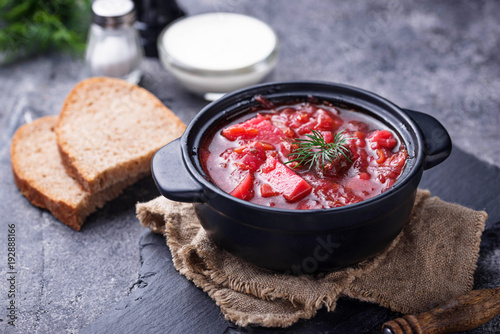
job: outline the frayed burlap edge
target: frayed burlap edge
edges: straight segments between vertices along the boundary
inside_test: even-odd
[[[347,268],[341,271],[345,277],[341,284],[332,285],[329,293],[310,300],[302,301],[297,301],[293,295],[281,291],[279,286],[271,288],[260,284],[251,284],[229,276],[214,265],[209,258],[192,259],[200,256],[195,245],[185,245],[178,242],[180,238],[176,227],[185,213],[193,214],[192,205],[172,202],[160,197],[147,203],[137,203],[137,216],[143,226],[150,228],[153,232],[164,234],[168,246],[172,252],[174,267],[183,275],[208,294],[220,308],[226,319],[233,322],[239,326],[258,325],[266,327],[287,327],[302,319],[308,319],[314,316],[319,309],[325,307],[329,312],[335,309],[338,298],[345,289],[357,278],[372,271],[397,244],[402,237],[402,233],[383,251],[376,256],[352,267]],[[242,293],[266,301],[275,301],[279,300],[291,303],[295,308],[295,312],[291,314],[270,314],[254,313],[250,314],[234,310],[234,293]],[[289,276],[272,272],[247,264],[253,270],[258,270],[268,274]],[[243,261],[220,249],[229,257],[234,257],[234,261]],[[197,234],[205,232],[199,224]],[[204,242],[211,242],[205,235],[195,237],[205,238]],[[317,279],[313,276],[304,276],[303,279]]]
[[[208,258],[203,258],[200,254],[196,245],[176,242],[181,238],[174,233],[186,233],[177,231],[179,222],[187,217],[192,220],[194,216],[192,205],[172,202],[160,197],[152,201],[137,205],[137,215],[142,224],[154,232],[164,234],[168,245],[172,252],[174,265],[179,272],[208,294],[220,308],[226,319],[240,326],[257,325],[267,327],[287,327],[302,319],[308,319],[314,316],[319,308],[326,307],[330,312],[335,309],[338,298],[342,295],[364,301],[373,302],[385,307],[408,314],[414,310],[391,304],[390,300],[365,289],[353,287],[352,283],[358,278],[371,272],[381,263],[404,236],[403,231],[387,249],[375,257],[350,268],[344,269],[346,279],[340,284],[334,284],[328,293],[310,300],[297,301],[294,296],[280,290],[280,286],[276,285],[272,288],[260,284],[250,283],[229,276]],[[237,294],[243,295],[247,298],[253,298],[260,303],[279,303],[285,301],[293,306],[293,313],[282,314],[278,313],[267,314],[259,308],[249,313],[239,311],[236,302],[241,302]],[[486,217],[485,212],[476,212],[474,223],[475,227],[474,244],[471,249],[474,253],[474,265],[467,269],[469,279],[467,288],[471,290],[473,283],[473,274],[476,268],[479,254],[479,246]],[[417,215],[418,210],[431,195],[428,191],[419,190],[411,220]],[[199,224],[191,226],[191,232],[204,243],[212,243]],[[217,252],[224,252],[230,261],[242,261],[223,250]],[[247,264],[251,270],[255,270],[251,264]],[[317,279],[313,275],[306,279]]]
[[[178,252],[178,256],[173,256],[173,262],[176,269],[183,275],[208,294],[220,308],[226,319],[240,326],[257,325],[265,327],[288,327],[301,319],[310,319],[324,306],[329,312],[335,309],[338,298],[342,293],[356,278],[369,273],[380,263],[402,238],[402,233],[394,240],[388,248],[374,258],[365,261],[356,266],[348,268],[343,270],[347,277],[341,285],[332,286],[331,293],[305,303],[298,303],[292,295],[284,293],[277,287],[271,288],[258,284],[251,284],[228,276],[223,272],[216,269],[207,269],[205,265],[200,268],[188,267],[184,260],[198,253],[192,244],[186,247],[176,242],[177,238],[170,233],[165,232],[168,247],[174,252]],[[290,315],[280,314],[245,313],[234,310],[234,296],[235,292],[247,294],[262,300],[269,301],[283,300],[291,303],[296,308],[296,312]],[[165,231],[175,231],[175,227],[172,222],[167,222]],[[208,259],[201,259],[198,263],[202,264]],[[308,276],[310,280],[313,276]],[[236,262],[240,260],[235,258]]]
[[[417,308],[407,305],[397,304],[381,295],[379,290],[368,290],[361,287],[350,286],[343,292],[344,296],[366,302],[375,303],[383,307],[405,314],[419,313],[427,311],[433,307],[421,308]],[[482,211],[475,211],[471,212],[475,218],[470,223],[475,231],[474,235],[472,236],[473,240],[469,253],[472,254],[469,266],[465,269],[467,278],[467,282],[460,293],[464,293],[473,289],[474,281],[474,274],[477,268],[482,234],[484,230],[488,216],[486,212]],[[426,200],[440,200],[440,197],[430,197],[430,192],[426,191],[429,194],[418,203],[422,206],[424,206]],[[412,219],[414,219],[417,214],[416,209],[412,213]],[[453,204],[458,207],[458,204]]]

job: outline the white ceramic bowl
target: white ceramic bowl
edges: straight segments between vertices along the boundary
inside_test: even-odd
[[[175,21],[169,25],[163,30],[158,39],[158,48],[160,60],[167,70],[173,74],[188,90],[211,100],[223,94],[258,83],[275,67],[278,57],[278,37],[272,28],[264,22],[249,16],[230,13],[207,13],[182,18]]]

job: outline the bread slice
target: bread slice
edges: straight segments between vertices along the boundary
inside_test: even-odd
[[[55,129],[57,121],[57,116],[46,116],[24,125],[17,130],[13,137],[11,147],[11,161],[15,182],[21,192],[32,204],[49,210],[58,219],[75,230],[79,230],[88,215],[104,205],[108,201],[118,196],[125,187],[137,181],[138,177],[129,179],[116,184],[109,188],[92,195],[81,188],[78,182],[67,174],[61,160],[56,142]]]
[[[69,174],[75,177],[85,190],[95,193],[127,178],[150,171],[150,160],[157,150],[183,133],[185,126],[180,119],[167,108],[156,97],[146,90],[121,79],[103,78],[89,78],[77,84],[65,100],[56,128],[57,141],[64,166]]]

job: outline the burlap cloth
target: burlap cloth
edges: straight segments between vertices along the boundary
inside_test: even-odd
[[[481,236],[487,216],[486,212],[479,212],[432,197],[428,191],[419,190],[410,223],[388,248],[371,259],[349,268],[332,273],[304,276],[280,274],[254,266],[216,247],[207,236],[196,217],[192,205],[170,201],[162,196],[149,202],[136,204],[137,215],[142,225],[148,227],[154,232],[164,234],[176,269],[209,295],[217,304],[227,319],[240,326],[255,325],[270,327],[287,327],[301,319],[311,318],[320,308],[325,307],[330,311],[334,310],[339,297],[344,296],[375,303],[403,313],[421,312],[432,308],[449,299],[472,289]]]

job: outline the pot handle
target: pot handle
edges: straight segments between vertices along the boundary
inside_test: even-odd
[[[184,163],[180,142],[180,138],[178,138],[158,150],[153,157],[151,164],[153,178],[160,193],[165,197],[174,201],[194,203],[192,202],[201,202],[203,197],[203,189],[200,183],[192,177]]]
[[[417,124],[421,130],[424,138],[424,149],[425,157],[423,169],[429,169],[443,162],[450,154],[452,150],[452,144],[451,139],[448,133],[441,123],[435,118],[427,114],[407,109],[403,109]]]

